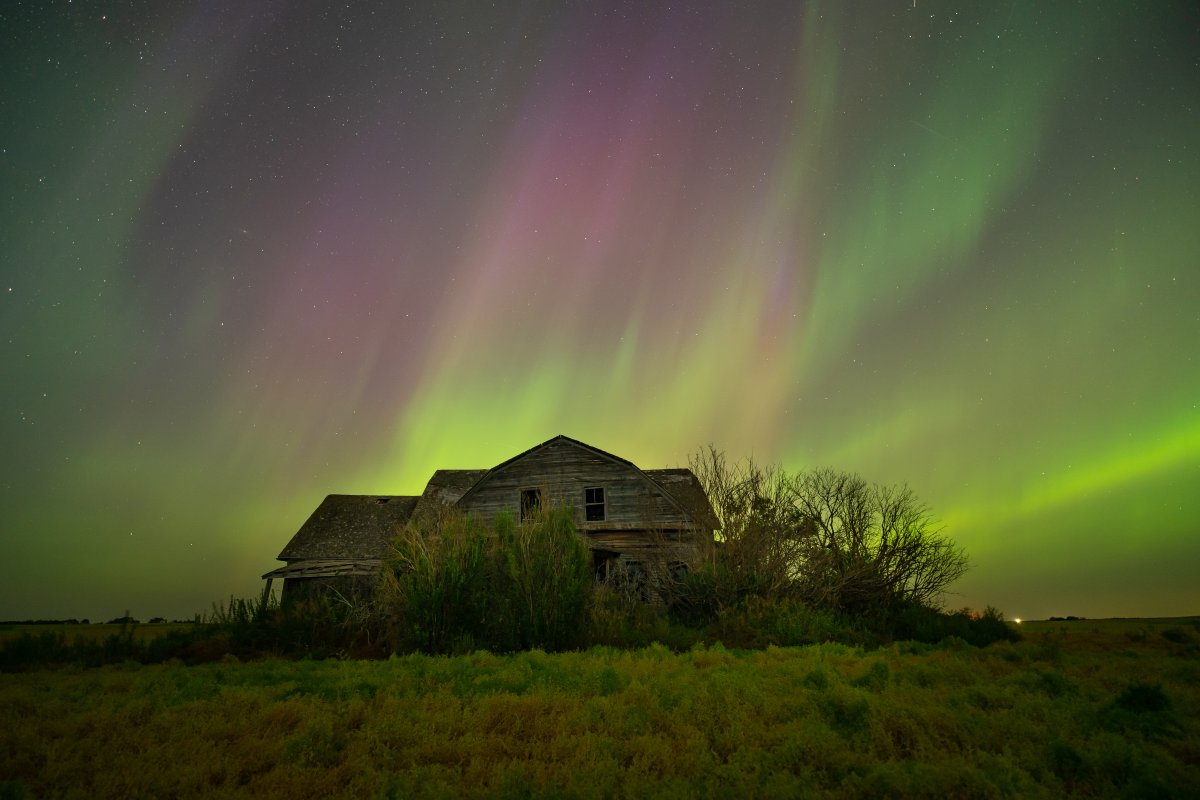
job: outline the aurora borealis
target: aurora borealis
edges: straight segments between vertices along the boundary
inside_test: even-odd
[[[765,3],[553,2],[391,4],[258,2],[5,4],[0,24],[0,257],[0,442],[0,617],[191,616],[217,600],[254,594],[282,547],[326,493],[418,494],[434,469],[488,467],[560,432],[653,468],[681,465],[702,444],[796,469],[829,464],[880,482],[909,484],[969,552],[973,566],[949,605],[997,606],[1013,617],[1178,615],[1200,613],[1200,20],[1194,2],[1112,3],[796,2]]]

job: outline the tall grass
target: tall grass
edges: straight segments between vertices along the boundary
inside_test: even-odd
[[[503,651],[537,648],[559,651],[582,643],[593,586],[587,547],[576,533],[572,510],[564,508],[543,511],[518,525],[510,515],[500,515],[489,525],[478,517],[446,509],[435,517],[410,523],[397,535],[379,585],[379,607],[393,651],[464,652],[480,648]]]
[[[389,632],[389,643],[396,652],[456,653],[481,648],[505,652],[536,647],[554,651],[581,645],[594,585],[587,548],[576,531],[570,508],[557,508],[541,512],[518,525],[509,514],[500,514],[490,526],[474,516],[443,508],[430,518],[413,521],[399,532],[381,578],[379,612]]]
[[[494,568],[491,600],[499,607],[498,626],[490,637],[501,650],[521,650],[533,648],[560,650],[580,645],[594,586],[589,550],[575,530],[573,510],[567,507],[559,507],[537,515],[529,522],[517,525],[510,514],[502,514],[496,519],[493,558]]]
[[[436,518],[409,523],[399,531],[393,543],[393,549],[380,578],[381,610],[390,642],[395,650],[418,650],[435,653],[464,652],[475,648],[477,638],[483,638],[489,611],[489,531],[476,516],[451,513],[446,510]]]
[[[994,608],[977,615],[965,610],[949,614],[916,607],[885,624],[812,608],[798,601],[748,597],[704,622],[654,606],[606,586],[592,588],[590,574],[583,567],[565,578],[573,583],[559,588],[535,563],[484,562],[477,576],[469,579],[472,550],[489,544],[460,542],[454,551],[462,561],[452,571],[453,579],[438,583],[433,576],[413,571],[402,578],[392,575],[398,586],[376,600],[332,592],[286,604],[231,598],[192,625],[151,631],[151,637],[134,625],[123,625],[105,637],[73,636],[70,630],[23,634],[0,644],[0,672],[11,672],[59,664],[94,666],[127,662],[150,664],[177,659],[189,664],[216,661],[231,655],[243,660],[271,657],[306,658],[385,658],[392,653],[467,653],[480,648],[505,653],[534,648],[550,651],[598,646],[637,648],[657,643],[679,653],[701,644],[753,649],[834,642],[875,648],[897,640],[934,644],[948,639],[979,647],[1020,638]],[[1040,638],[1037,649],[1046,660],[1055,661],[1061,649],[1055,635]],[[547,586],[539,596],[530,598],[529,589]],[[1180,646],[1197,650],[1196,644],[1188,637]],[[511,578],[493,572],[512,569]]]
[[[157,663],[172,658],[198,638],[195,626],[175,627],[153,630],[150,635],[143,635],[138,623],[123,622],[102,636],[78,634],[80,626],[70,626],[63,630],[24,633],[0,644],[0,672],[12,672],[53,665],[74,664],[89,667],[126,662]]]
[[[232,598],[226,603],[217,603],[193,624],[163,628],[123,624],[106,636],[76,635],[74,630],[27,633],[0,643],[0,672],[17,672],[49,666],[71,664],[89,667],[125,663],[155,664],[174,659],[190,664],[214,661],[231,656],[242,659],[274,657],[311,658],[346,657],[384,657],[391,651],[385,650],[376,613],[356,600],[350,602],[339,596],[327,596],[282,606],[273,601]]]
[[[264,661],[196,666],[118,664],[94,670],[44,670],[5,677],[0,689],[0,796],[190,797],[233,794],[297,798],[338,795],[415,797],[827,796],[1192,797],[1200,795],[1200,664],[1186,646],[1157,635],[1136,643],[1102,633],[1060,638],[1057,661],[1044,661],[1040,635],[979,649],[956,639],[937,645],[904,643],[869,650],[837,643],[746,651],[700,646],[676,653],[659,644],[632,651],[605,647],[555,654],[535,650],[506,656],[483,652],[450,658],[413,654],[377,661]]]

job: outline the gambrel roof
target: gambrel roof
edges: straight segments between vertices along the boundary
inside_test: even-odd
[[[419,498],[412,496],[328,495],[277,557],[281,560],[376,559],[381,557],[398,528],[409,520]]]
[[[719,527],[712,506],[695,476],[689,469],[642,470],[629,461],[566,436],[556,436],[489,469],[437,470],[429,480],[421,496],[331,495],[326,497],[277,557],[289,564],[263,577],[300,577],[315,569],[317,574],[338,574],[339,569],[351,570],[354,575],[378,565],[396,531],[412,517],[419,504],[435,503],[456,504],[465,500],[489,478],[541,449],[565,443],[631,470],[698,527],[711,532]]]
[[[698,524],[710,531],[719,529],[720,525],[710,501],[692,470],[687,468],[673,468],[667,469],[643,470],[644,474],[671,496],[688,515]]]
[[[433,474],[421,496],[421,502],[438,502],[448,504],[454,504],[484,475],[489,471],[485,469],[455,470],[439,469]]]
[[[686,468],[642,470],[630,461],[565,435],[558,435],[519,454],[484,472],[475,479],[471,487],[461,494],[458,501],[468,497],[475,488],[484,484],[487,478],[501,471],[535,453],[557,443],[567,443],[607,460],[621,465],[639,475],[660,492],[686,516],[698,525],[711,531],[719,528],[719,523],[707,497],[692,471]]]
[[[640,473],[637,467],[627,460],[582,442],[563,435],[558,435],[524,451],[485,471],[458,500],[463,501],[482,486],[486,484],[489,479],[538,452],[559,443],[565,443],[578,448],[606,460],[616,463],[636,472]]]

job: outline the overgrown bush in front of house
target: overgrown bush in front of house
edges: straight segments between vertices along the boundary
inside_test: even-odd
[[[495,538],[490,541],[489,564],[491,568],[493,613],[488,631],[489,649],[512,650],[542,649],[548,651],[563,650],[582,644],[594,585],[588,548],[576,531],[572,508],[559,507],[535,514],[529,521],[517,525],[511,514],[499,514],[494,523]]]
[[[389,633],[388,643],[395,652],[456,653],[480,648],[503,652],[536,648],[550,651],[579,646],[584,640],[593,586],[588,549],[576,531],[570,508],[544,510],[518,525],[509,514],[499,514],[490,526],[475,516],[444,507],[406,525],[398,534],[380,580],[379,610]]]
[[[488,615],[495,612],[491,597],[489,558],[489,531],[477,517],[441,508],[405,525],[394,538],[391,553],[384,566],[379,585],[379,607],[391,649],[398,652],[419,651],[431,653],[466,652],[485,645]]]

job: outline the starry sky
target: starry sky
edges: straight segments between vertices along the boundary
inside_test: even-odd
[[[564,2],[13,2],[0,11],[0,617],[189,617],[232,595],[254,596],[276,555],[326,493],[418,494],[435,468],[486,468],[561,432],[651,468],[681,466],[703,445],[793,469],[827,465],[914,489],[971,557],[973,570],[954,587],[951,607],[995,605],[1012,617],[1200,614],[1200,15],[1192,1],[1120,2]]]

